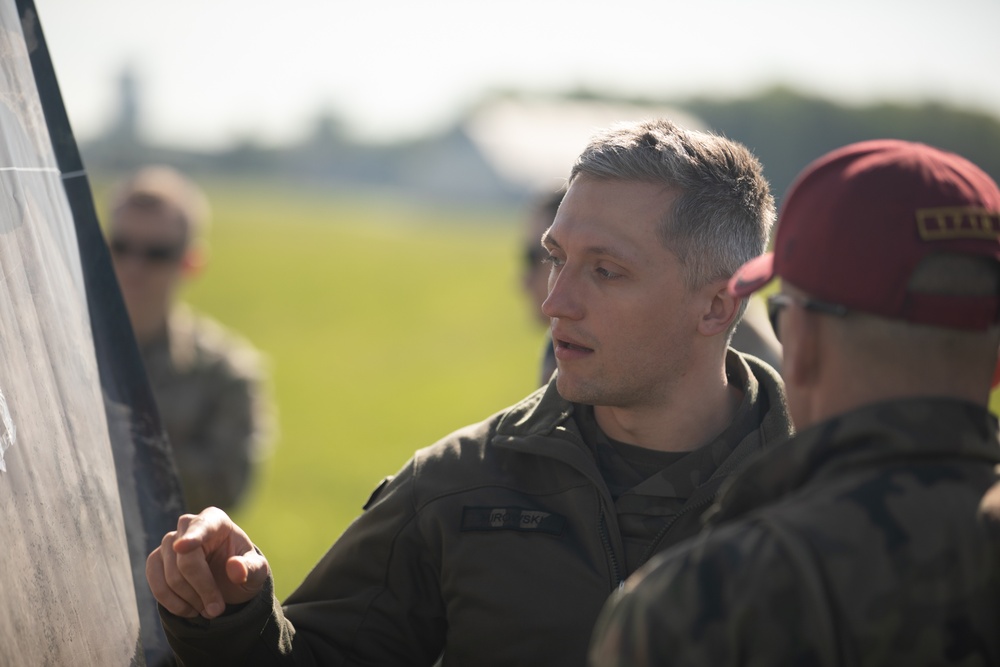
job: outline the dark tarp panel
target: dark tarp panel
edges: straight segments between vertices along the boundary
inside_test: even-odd
[[[0,0],[0,431],[0,516],[5,567],[0,572],[0,663],[32,665],[164,665],[172,663],[144,576],[145,558],[182,511],[180,491],[169,450],[127,318],[94,209],[88,182],[64,109],[33,2]]]

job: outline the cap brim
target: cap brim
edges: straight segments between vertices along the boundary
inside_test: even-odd
[[[739,268],[728,283],[728,291],[730,295],[737,297],[745,297],[762,288],[774,278],[773,262],[774,258],[773,253],[767,253],[751,260]]]

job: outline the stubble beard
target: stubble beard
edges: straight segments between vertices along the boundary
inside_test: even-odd
[[[557,380],[557,388],[561,396],[570,402],[588,405],[615,407],[629,407],[645,401],[647,392],[637,383],[627,382],[620,378],[613,378],[603,377],[574,379],[571,373],[564,374],[560,371]]]

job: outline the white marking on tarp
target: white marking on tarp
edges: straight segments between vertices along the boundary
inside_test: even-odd
[[[4,458],[4,453],[16,442],[16,429],[9,411],[6,399],[1,390],[0,393],[0,472],[6,472],[6,466]]]
[[[41,167],[0,167],[0,171],[5,172],[14,172],[37,173],[50,173],[59,174],[60,172],[57,168]]]

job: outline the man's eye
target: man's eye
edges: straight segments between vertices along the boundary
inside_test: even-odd
[[[596,267],[596,272],[604,278],[607,279],[615,279],[621,277],[621,274],[618,273],[603,267]]]
[[[562,266],[564,260],[555,256],[555,255],[550,254],[542,259],[542,264],[550,264],[556,267]]]

